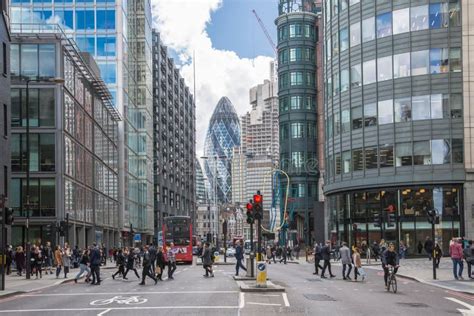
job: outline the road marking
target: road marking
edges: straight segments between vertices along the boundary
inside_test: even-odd
[[[290,307],[290,304],[286,293],[282,293],[283,300],[285,304],[286,307]]]
[[[281,295],[273,294],[253,294],[252,292],[252,296],[256,296],[271,297],[278,297]]]
[[[469,309],[456,309],[463,315],[467,315],[471,316],[474,315],[474,306],[459,300],[455,298],[449,297],[445,297],[445,299],[447,299],[464,306],[468,308]]]
[[[240,292],[239,301],[239,309],[243,309],[245,306],[245,294],[244,292]]]
[[[448,293],[452,295],[457,296],[470,300],[474,300],[474,296],[466,294],[463,294],[458,292],[450,291],[449,290],[445,292]]]
[[[267,303],[251,302],[247,302],[247,304],[255,305],[270,306],[281,306],[281,304]]]
[[[110,311],[123,310],[150,310],[171,309],[238,309],[240,306],[161,306],[139,307],[135,306],[133,307],[123,307],[109,308]],[[15,313],[38,312],[49,312],[72,311],[101,311],[105,308],[96,307],[98,308],[74,308],[52,309],[31,309],[17,310],[0,310],[0,313]]]
[[[102,316],[108,312],[112,310],[110,309],[106,309],[106,310],[96,315],[98,316]]]
[[[44,297],[53,296],[51,297],[58,296],[80,296],[103,295],[125,295],[130,294],[134,295],[139,294],[143,295],[152,294],[232,294],[239,293],[239,291],[157,291],[155,292],[115,292],[103,293],[105,292],[99,293],[68,293],[36,294],[22,294],[18,296],[23,297]]]

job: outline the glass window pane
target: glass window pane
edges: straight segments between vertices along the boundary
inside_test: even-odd
[[[55,217],[55,179],[41,179],[40,194],[40,200],[41,216],[48,216]]]
[[[430,119],[430,97],[429,95],[425,95],[423,96],[414,96],[412,99],[412,116],[413,120],[419,120]]]
[[[450,1],[449,6],[449,18],[450,16],[449,22],[449,26],[452,27],[457,27],[461,26],[461,18],[460,1],[458,0],[454,0],[456,1]]]
[[[386,100],[384,101],[379,101],[378,104],[378,109],[379,123],[380,125],[385,124],[393,123],[393,100]]]
[[[434,29],[439,28],[444,28],[448,27],[448,4],[446,3],[432,3],[429,5],[430,17],[430,28]]]
[[[428,7],[428,5],[421,5],[423,6],[412,7],[410,11],[411,31],[417,31],[427,29],[429,28]]]
[[[49,171],[55,171],[55,143],[54,134],[40,134],[40,159],[39,157],[40,165],[40,170],[48,172]]]
[[[365,151],[365,161],[366,169],[375,169],[378,167],[377,158],[378,157],[377,152],[377,148],[375,147],[371,148],[366,148]]]
[[[377,59],[377,63],[378,81],[392,80],[392,56],[387,56],[385,57],[379,58]]]
[[[411,121],[412,112],[411,105],[411,98],[402,98],[400,99],[396,99],[394,103],[395,111],[395,122],[407,122]]]
[[[351,172],[351,153],[350,151],[346,151],[342,153],[343,173],[347,173]]]
[[[448,49],[440,48],[433,48],[431,49],[430,50],[430,73],[434,74],[439,73],[444,73],[448,72],[449,66]]]
[[[435,95],[431,95],[431,118],[434,119],[439,119],[443,118],[443,98],[442,94],[433,94]]]
[[[341,92],[343,92],[349,90],[349,70],[347,69],[343,69],[341,72]]]
[[[392,35],[392,12],[388,12],[377,16],[377,38],[381,38],[386,37]]]
[[[393,11],[393,35],[408,32],[410,31],[410,11],[409,7],[404,9],[398,10]]]
[[[351,112],[352,118],[352,129],[354,130],[362,128],[363,123],[362,118],[362,108],[361,106],[357,106],[359,107],[352,108]]]
[[[463,163],[463,139],[452,139],[452,159],[453,163]]]
[[[302,108],[302,97],[300,96],[292,96],[291,98],[290,105],[290,109],[293,110],[298,110]]]
[[[333,48],[333,55],[337,55],[339,52],[339,40],[338,36],[339,37],[337,32],[335,33],[334,33],[332,38]]]
[[[463,114],[463,110],[462,103],[463,102],[462,95],[461,93],[452,93],[449,98],[450,102],[450,108],[451,118],[462,118]]]
[[[39,74],[40,78],[52,78],[56,76],[56,70],[55,65],[56,61],[55,50],[55,45],[51,45],[41,44],[39,47],[39,58],[41,61],[39,65]]]
[[[11,77],[16,77],[20,75],[20,64],[19,51],[20,49],[18,44],[11,44],[10,49],[10,65]]]
[[[461,72],[462,63],[461,62],[461,49],[459,48],[450,48],[449,53],[449,60],[451,72]]]
[[[394,74],[393,75],[394,79],[399,78],[410,76],[410,67],[411,69],[410,60],[410,53],[401,53],[403,54],[398,54],[393,56],[394,60],[393,59],[394,67],[393,65],[394,70]]]
[[[334,134],[335,136],[339,135],[341,130],[340,123],[340,113],[334,113]]]
[[[362,41],[365,42],[370,41],[375,39],[375,19],[373,16],[362,21]]]
[[[340,43],[341,41],[340,48],[341,52],[346,50],[349,48],[349,44],[348,29],[346,28],[344,28],[340,30]]]
[[[450,157],[450,149],[449,140],[442,139],[439,139],[435,140],[431,140],[432,162],[434,164],[449,164],[451,160]]]
[[[353,47],[359,45],[361,41],[361,23],[359,22],[355,23],[350,25],[350,47]]]
[[[334,81],[333,88],[333,95],[335,96],[339,94],[340,90],[340,84],[339,77],[339,73],[335,73],[334,76],[333,83]]]
[[[341,113],[342,116],[341,119],[342,132],[344,133],[346,132],[350,132],[350,111],[348,110],[343,110]]]
[[[78,46],[79,49],[83,52],[87,52],[93,55],[94,57],[95,53],[95,38],[90,36],[88,36],[78,35],[76,38],[76,42]]]
[[[430,165],[431,163],[431,157],[430,142],[428,141],[415,141],[413,145],[413,151],[414,155],[413,157],[413,161],[415,165]]]
[[[55,126],[55,89],[40,89],[39,106],[39,117],[40,123],[39,121],[40,126],[51,126],[49,127]]]
[[[379,146],[379,157],[380,161],[379,163],[381,168],[386,167],[393,167],[394,163],[393,149],[393,145],[386,144]]]
[[[291,123],[291,137],[294,138],[303,138],[304,136],[304,123]]]
[[[21,75],[25,77],[32,78],[36,78],[38,74],[38,45],[22,44],[21,47]]]
[[[115,63],[99,63],[100,73],[101,71],[101,77],[103,78],[104,82],[109,84],[116,83],[116,70]]]
[[[361,81],[361,64],[357,64],[351,67],[351,86],[354,87],[360,87],[362,82]]]
[[[400,143],[396,144],[396,152],[395,150],[396,156],[396,166],[411,166],[412,164],[412,145],[409,141],[405,143]]]
[[[376,126],[377,124],[377,110],[375,102],[374,103],[368,104],[364,105],[364,117],[365,127]]]
[[[411,54],[411,58],[412,76],[428,74],[429,64],[429,51],[427,50],[423,50],[421,51],[412,52]]]
[[[363,81],[364,85],[370,84],[375,82],[376,80],[376,64],[375,60],[370,60],[363,63]]]
[[[352,152],[353,171],[360,171],[364,169],[364,160],[363,153],[362,149],[355,149]]]
[[[97,29],[104,30],[114,30],[115,28],[115,10],[97,10]]]

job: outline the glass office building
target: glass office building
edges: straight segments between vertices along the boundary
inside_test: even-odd
[[[328,234],[332,239],[360,243],[370,243],[384,238],[398,243],[401,239],[407,244],[410,254],[417,254],[417,245],[431,235],[431,227],[427,218],[427,210],[435,209],[442,220],[436,227],[436,239],[446,253],[451,236],[463,236],[463,185],[466,178],[464,162],[463,81],[460,1],[391,1],[325,0],[324,4],[325,76],[326,155],[327,163],[325,192],[327,196]],[[383,219],[381,227],[374,225],[377,218]]]
[[[153,230],[153,215],[153,177],[149,171],[152,163],[152,140],[151,33],[151,8],[149,0],[117,1],[93,0],[39,0],[11,0],[12,23],[26,25],[30,23],[59,24],[68,37],[75,40],[80,50],[90,53],[95,59],[100,69],[102,78],[106,83],[111,93],[116,107],[125,119],[119,125],[119,177],[120,223],[125,243],[130,237],[127,233],[132,225],[136,232],[145,234],[150,241]]]

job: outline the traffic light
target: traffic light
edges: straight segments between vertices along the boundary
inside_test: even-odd
[[[12,225],[14,221],[13,210],[10,208],[6,207],[5,210],[4,217],[5,215],[5,225]]]
[[[394,227],[396,222],[395,213],[389,212],[387,212],[387,227]]]
[[[67,227],[66,221],[60,221],[58,230],[61,237],[65,236],[65,234]]]
[[[252,200],[250,200],[249,203],[248,202],[246,206],[247,212],[246,211],[247,217],[247,222],[248,224],[252,224],[254,223],[253,212],[253,207]]]
[[[429,223],[432,224],[439,224],[440,220],[436,210],[434,209],[432,209],[427,211],[428,219]]]
[[[259,191],[256,192],[258,193],[253,196],[254,203],[254,207],[255,215],[254,214],[255,219],[260,220],[263,218],[263,208],[262,206],[263,198]]]
[[[374,227],[381,227],[382,222],[382,218],[381,218],[379,213],[374,213]]]

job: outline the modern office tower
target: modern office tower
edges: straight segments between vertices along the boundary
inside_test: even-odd
[[[382,238],[396,242],[403,240],[408,247],[409,254],[417,254],[417,245],[431,235],[431,225],[428,221],[427,212],[434,209],[440,217],[440,223],[436,225],[436,239],[446,254],[452,236],[465,236],[464,212],[471,218],[471,207],[462,202],[472,200],[471,181],[467,176],[471,159],[462,148],[471,148],[469,127],[463,119],[469,118],[469,98],[463,103],[463,71],[462,63],[461,1],[439,1],[435,3],[400,1],[325,1],[324,20],[326,94],[325,102],[327,129],[326,147],[327,165],[325,192],[330,221],[327,234],[334,240],[344,240],[353,244],[371,243]]]
[[[195,132],[195,104],[193,96],[174,63],[172,58],[170,58],[166,47],[161,43],[159,33],[153,30],[153,79],[154,101],[154,139],[155,209],[156,231],[160,231],[163,217],[175,215],[187,215],[194,219],[196,208],[196,171]]]
[[[209,123],[204,148],[205,156],[204,163],[205,171],[209,184],[209,199],[213,200],[213,205],[229,203],[232,201],[232,192],[231,163],[234,147],[240,146],[240,138],[241,132],[239,119],[233,105],[227,97],[222,97],[217,104]]]
[[[71,245],[85,247],[93,242],[104,243],[108,248],[117,244],[120,239],[118,181],[118,122],[122,119],[113,104],[113,98],[100,76],[99,69],[89,54],[80,52],[58,26],[51,25],[47,30],[23,31],[19,33],[12,32],[11,57],[11,99],[12,105],[11,124],[12,128],[11,149],[12,178],[10,188],[10,206],[14,209],[15,221],[12,230],[12,245],[20,245],[28,241],[35,244],[50,241],[54,244],[68,240]],[[27,197],[29,183],[29,206]],[[29,220],[29,230],[25,225]],[[29,111],[25,111],[27,102]],[[29,137],[29,155],[27,143]],[[29,182],[27,170],[29,164]]]
[[[275,22],[278,30],[278,67],[279,85],[278,89],[279,103],[280,161],[280,167],[287,172],[290,178],[290,190],[292,201],[288,206],[294,215],[290,220],[290,231],[296,231],[289,237],[295,241],[303,241],[307,244],[311,244],[314,237],[318,241],[323,241],[324,235],[322,231],[316,228],[324,222],[324,210],[322,202],[318,200],[318,185],[320,174],[318,162],[318,149],[317,138],[324,136],[317,133],[318,128],[317,102],[319,94],[323,93],[320,87],[317,71],[323,61],[317,58],[318,36],[321,6],[317,0],[281,0],[279,4],[279,15]]]
[[[195,160],[196,176],[196,194],[195,192],[196,199],[196,203],[201,204],[207,203],[207,195],[204,175],[202,170],[201,165],[198,159]]]
[[[112,1],[97,0],[76,2],[71,0],[55,1],[48,0],[39,2],[33,1],[11,0],[11,12],[12,28],[25,29],[31,28],[42,29],[48,28],[47,24],[59,24],[68,37],[75,40],[80,50],[93,55],[100,69],[102,77],[111,92],[116,107],[123,117],[123,121],[119,123],[119,176],[120,224],[124,242],[130,243],[128,232],[132,225],[135,232],[143,234],[149,241],[153,232],[152,210],[153,176],[150,171],[152,162],[152,137],[151,42],[151,10],[150,1],[142,0],[124,1],[120,0]]]

